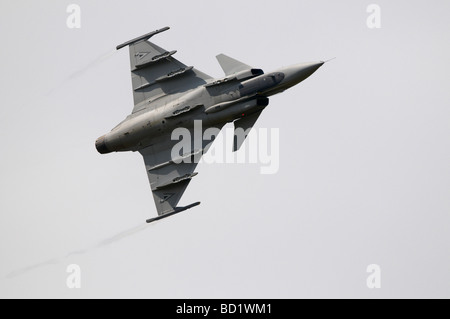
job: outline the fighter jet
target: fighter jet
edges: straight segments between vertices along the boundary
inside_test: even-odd
[[[169,29],[165,27],[129,41],[117,46],[117,51],[128,46],[129,50],[134,107],[131,114],[108,133],[96,140],[95,145],[98,152],[102,154],[114,152],[137,151],[143,156],[157,211],[158,216],[147,220],[148,223],[168,217],[198,205],[200,201],[182,208],[177,205],[190,182],[197,174],[195,170],[200,158],[212,144],[214,136],[209,139],[203,138],[204,134],[194,134],[200,122],[202,133],[215,127],[217,133],[226,123],[234,122],[235,132],[233,151],[238,151],[253,126],[269,103],[269,97],[282,92],[306,79],[325,63],[323,61],[293,65],[267,73],[223,54],[218,55],[217,59],[226,76],[216,80],[191,66],[186,65],[174,58],[177,51],[168,51],[149,41],[153,36]],[[172,132],[178,128],[183,128],[192,133],[189,143],[178,151],[174,151],[175,147],[180,141],[172,138]]]

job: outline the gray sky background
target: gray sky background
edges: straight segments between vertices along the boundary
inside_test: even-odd
[[[0,298],[20,297],[275,298],[332,297],[450,297],[450,89],[449,1],[213,1],[120,1],[76,1],[81,7],[81,30],[66,28],[68,1],[4,1],[0,1],[0,81],[2,104],[0,111],[1,160],[0,171]],[[300,85],[273,98],[256,127],[280,129],[280,169],[277,175],[260,175],[258,165],[199,164],[198,174],[186,192],[180,205],[203,201],[198,208],[145,227],[144,220],[157,215],[141,156],[134,153],[99,155],[93,142],[123,119],[133,108],[127,49],[114,52],[115,45],[166,25],[173,29],[152,39],[164,49],[178,50],[177,58],[217,78],[224,75],[214,56],[221,52],[267,71],[291,64],[337,57]],[[382,289],[371,290],[366,287],[366,266],[377,263],[382,269]],[[77,263],[82,269],[82,288],[73,290],[66,288],[66,266]],[[381,5],[382,29],[368,29],[366,8],[371,2]]]

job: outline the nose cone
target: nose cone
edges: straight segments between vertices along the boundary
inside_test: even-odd
[[[103,137],[99,137],[96,141],[95,144],[97,150],[100,154],[104,154],[111,153],[111,152],[107,147],[105,141],[105,136],[101,136]]]
[[[285,75],[284,84],[291,86],[295,85],[301,82],[310,76],[326,62],[321,61],[319,62],[304,63],[291,66],[282,71]]]

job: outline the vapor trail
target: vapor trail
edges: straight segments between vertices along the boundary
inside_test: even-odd
[[[111,244],[132,236],[142,231],[147,228],[148,224],[145,223],[140,225],[118,233],[115,235],[102,240],[96,244],[84,249],[73,251],[66,254],[62,257],[49,259],[49,260],[41,262],[11,271],[5,278],[10,279],[23,275],[31,271],[50,265],[54,265],[62,262],[66,259],[72,256],[77,255],[82,255]]]
[[[94,67],[109,59],[111,57],[116,53],[116,50],[113,50],[101,55],[92,61],[82,68],[74,72],[68,76],[65,80],[65,81],[74,79],[84,74],[85,72]]]
[[[55,91],[67,83],[83,75],[88,71],[104,62],[114,55],[117,51],[116,50],[112,50],[99,56],[80,69],[72,73],[65,78],[57,85],[46,94],[46,96],[50,95]]]

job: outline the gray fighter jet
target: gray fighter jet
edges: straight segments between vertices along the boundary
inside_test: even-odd
[[[129,46],[134,106],[133,112],[110,132],[96,140],[96,149],[102,154],[114,152],[137,151],[142,154],[158,214],[158,217],[147,220],[148,223],[170,216],[200,204],[199,202],[183,207],[176,207],[192,178],[198,175],[194,171],[201,157],[211,145],[214,138],[205,139],[203,134],[195,134],[194,130],[200,120],[202,133],[215,127],[217,134],[227,122],[234,122],[235,130],[234,151],[238,150],[261,113],[269,103],[268,97],[282,92],[306,79],[325,63],[319,62],[298,64],[267,73],[222,54],[216,56],[226,76],[220,79],[214,79],[191,66],[187,66],[174,58],[176,51],[168,51],[148,41],[153,36],[170,28],[166,27],[118,45],[117,50]],[[181,141],[172,139],[172,132],[177,128],[184,128],[192,132],[188,150],[183,148],[178,152],[174,152],[174,147]]]

